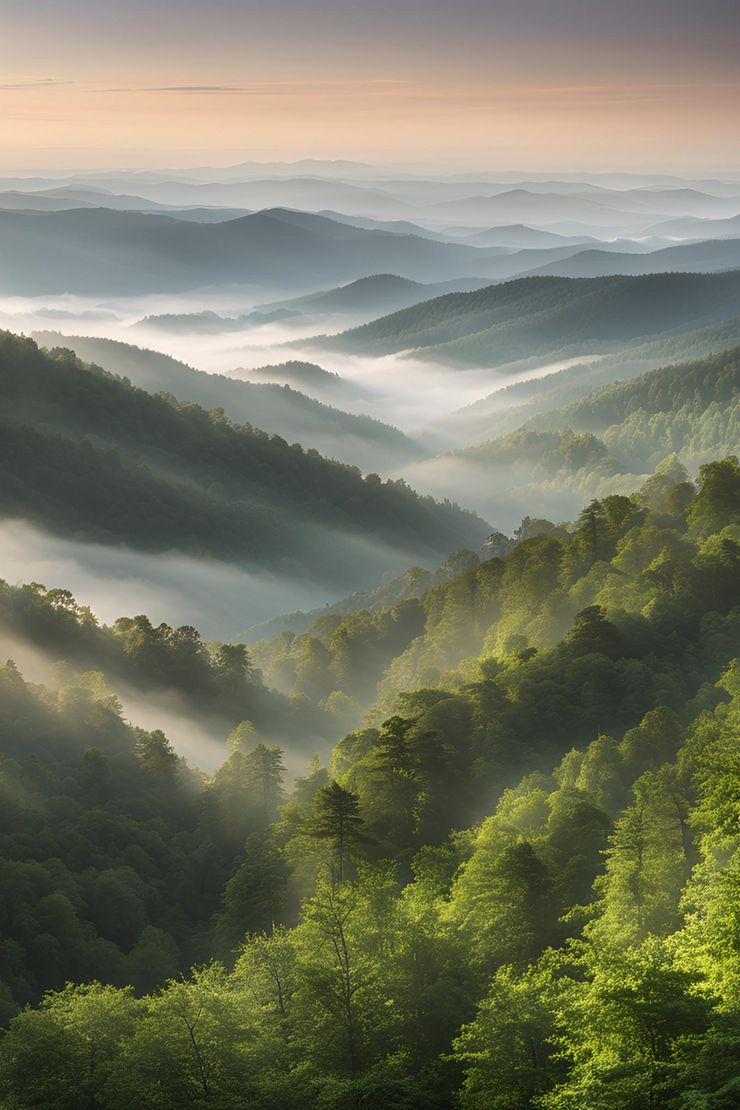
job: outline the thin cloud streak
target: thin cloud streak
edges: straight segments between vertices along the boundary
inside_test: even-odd
[[[22,91],[26,90],[50,88],[77,84],[77,82],[67,79],[43,78],[31,78],[27,79],[19,79],[15,81],[0,82],[0,91]]]
[[[230,84],[226,85],[182,85],[160,86],[134,86],[98,89],[94,91],[106,93],[217,93],[260,96],[279,95],[318,95],[326,91],[346,94],[346,89],[371,89],[384,86],[397,87],[414,86],[416,82],[404,79],[384,78],[369,78],[354,80],[303,80],[254,83],[247,85]]]

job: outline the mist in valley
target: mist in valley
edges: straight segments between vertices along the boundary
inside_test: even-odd
[[[282,0],[30,1],[3,18],[0,125],[0,1110],[740,1110],[738,893],[740,879],[740,164],[738,156],[740,4],[722,0],[493,0]]]
[[[37,581],[49,588],[69,589],[80,605],[89,606],[99,620],[108,624],[125,615],[146,614],[154,624],[162,622],[175,626],[191,625],[197,628],[204,639],[232,640],[247,628],[285,610],[314,607],[333,599],[330,592],[307,581],[252,573],[227,564],[176,554],[147,554],[124,547],[81,542],[55,537],[22,520],[0,522],[1,577],[12,584]]]
[[[350,413],[369,416],[391,424],[421,441],[429,454],[465,443],[443,427],[448,416],[489,397],[492,411],[497,409],[495,392],[512,383],[534,379],[597,356],[572,357],[562,360],[534,359],[523,365],[463,370],[424,360],[412,351],[373,357],[339,352],[317,341],[303,346],[302,340],[334,334],[366,322],[366,315],[326,313],[219,334],[204,334],[161,326],[154,329],[141,323],[148,316],[191,314],[207,311],[230,317],[260,309],[253,293],[231,289],[224,291],[200,290],[180,297],[162,296],[106,301],[74,297],[0,298],[0,325],[25,333],[53,331],[68,336],[78,335],[110,339],[163,353],[202,371],[240,378],[240,370],[249,372],[248,381],[275,381],[273,375],[262,378],[252,371],[296,361],[316,364],[354,388],[347,391],[308,382],[299,388],[309,396]],[[383,475],[389,471],[380,453],[374,468]]]
[[[192,765],[212,774],[228,755],[226,739],[230,730],[226,721],[194,719],[192,712],[175,691],[143,692],[115,675],[106,675],[106,686],[120,701],[124,718],[132,725],[149,731],[161,729],[180,754]],[[25,681],[55,688],[66,681],[55,668],[61,661],[28,641],[0,627],[0,661],[13,660]],[[290,754],[293,772],[298,774],[305,764],[303,756]]]
[[[276,408],[257,425],[386,478],[402,479],[419,492],[472,509],[497,530],[510,534],[525,515],[572,521],[583,504],[584,488],[575,482],[532,482],[526,458],[511,468],[486,465],[446,453],[481,442],[490,423],[511,409],[515,426],[526,419],[526,404],[506,386],[536,381],[603,356],[587,347],[561,358],[549,353],[492,368],[452,366],[439,357],[426,359],[420,347],[391,354],[346,353],[323,339],[367,323],[399,308],[440,295],[436,285],[389,292],[384,311],[355,291],[345,310],[327,311],[312,306],[311,295],[335,294],[352,281],[285,269],[265,282],[222,281],[176,292],[114,293],[102,281],[99,295],[64,292],[0,297],[0,326],[22,334],[44,333],[44,343],[62,346],[78,337],[107,339],[167,355],[205,373],[256,383],[287,383],[292,390],[352,416],[367,416],[399,430],[408,440],[392,447],[353,428],[323,431],[318,414],[290,416],[283,431]],[[211,222],[279,204],[305,211],[275,213],[288,238],[311,228],[311,212],[322,212],[320,230],[340,242],[355,234],[369,257],[403,257],[402,241],[411,251],[467,245],[468,255],[434,254],[436,269],[421,281],[464,275],[470,289],[538,265],[579,267],[580,252],[603,247],[603,259],[648,258],[651,252],[700,234],[699,224],[733,220],[740,205],[740,187],[731,180],[700,190],[685,189],[683,202],[659,176],[645,190],[628,181],[585,176],[578,184],[550,174],[546,181],[491,174],[471,175],[465,180],[412,178],[358,170],[349,184],[328,173],[322,182],[276,175],[256,182],[245,168],[243,182],[230,179],[226,170],[220,183],[173,174],[171,181],[127,180],[125,175],[67,183],[70,203],[87,203],[85,187],[108,190],[95,204],[115,210],[121,190],[152,205],[230,204],[232,208],[170,209],[174,220]],[[171,552],[151,556],[127,547],[56,538],[26,522],[15,520],[0,525],[0,575],[10,582],[34,580],[69,590],[106,624],[125,614],[146,613],[153,622],[195,626],[205,639],[230,641],[279,613],[323,606],[356,589],[371,589],[417,562],[428,568],[437,564],[409,546],[388,543],[383,536],[354,537],[307,525],[306,542],[339,551],[344,573],[319,583],[300,566],[280,559],[269,572]],[[178,703],[118,686],[117,691],[132,722],[177,733],[178,749],[204,766],[214,766],[225,742],[218,725],[206,728],[191,721]],[[33,672],[49,663],[18,648]],[[368,263],[358,255],[356,278],[367,274]],[[184,402],[188,387],[166,386]],[[309,364],[291,372],[288,363]],[[34,203],[44,203],[39,185]]]
[[[176,553],[149,554],[126,547],[58,538],[22,520],[0,521],[0,550],[2,554],[2,578],[10,584],[40,582],[49,589],[67,589],[102,622],[111,623],[119,617],[146,614],[154,624],[193,625],[205,640],[232,641],[271,617],[287,611],[315,608],[337,600],[337,591],[373,588],[382,580],[402,573],[418,560],[418,551],[391,548],[386,544],[307,525],[307,531],[319,544],[342,551],[348,568],[348,577],[334,586],[316,583],[305,570],[283,575],[252,571],[233,564]],[[436,565],[434,558],[425,560],[429,569]]]
[[[240,641],[250,627],[281,612],[318,607],[336,599],[335,592],[308,582],[248,572],[227,564],[175,554],[152,556],[125,548],[58,539],[24,521],[0,521],[0,546],[3,579],[11,586],[40,582],[49,590],[68,590],[81,607],[88,607],[101,625],[111,625],[120,617],[144,614],[154,626],[164,622],[172,627],[194,626],[205,641]],[[211,773],[229,756],[226,740],[235,724],[217,711],[197,710],[176,690],[160,686],[149,690],[114,671],[106,671],[106,684],[120,702],[125,720],[147,730],[161,729],[188,763]],[[60,656],[0,625],[0,661],[13,660],[26,681],[57,687],[71,668],[55,672]],[[264,742],[279,743],[286,753],[286,767],[290,777],[303,773],[310,757],[316,749],[326,756],[337,738],[335,728],[318,735],[308,726],[302,739],[292,729],[281,735],[271,731]],[[398,559],[387,575],[391,577],[408,566]],[[370,573],[366,584],[374,586],[377,578]],[[377,564],[377,577],[382,578],[382,563]],[[94,660],[88,669],[98,669]]]

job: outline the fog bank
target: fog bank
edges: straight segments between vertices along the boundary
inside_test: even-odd
[[[286,610],[321,605],[335,599],[330,591],[306,581],[244,571],[224,563],[177,554],[146,554],[120,546],[109,546],[57,538],[23,521],[0,521],[0,577],[11,583],[37,581],[49,588],[69,589],[80,604],[89,606],[101,622],[109,624],[121,616],[145,613],[155,624],[163,621],[174,626],[189,624],[197,628],[204,639],[230,640],[242,629]]]

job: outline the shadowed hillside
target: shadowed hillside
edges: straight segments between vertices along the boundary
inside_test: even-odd
[[[612,349],[669,330],[691,330],[702,322],[708,323],[737,315],[740,273],[704,275],[686,274],[656,274],[634,278],[571,279],[546,277],[520,279],[470,293],[455,294],[421,304],[336,336],[321,339],[326,347],[375,355],[411,349],[425,358],[461,366],[496,366],[528,357]]]
[[[383,482],[375,473],[363,478],[359,469],[325,459],[313,448],[306,449],[247,424],[231,423],[220,408],[208,411],[190,402],[178,402],[172,394],[153,396],[97,367],[81,364],[69,350],[42,353],[32,341],[2,333],[0,388],[3,397],[2,510],[5,515],[24,517],[63,534],[157,550],[176,549],[258,566],[293,565],[296,571],[320,578],[354,580],[367,573],[359,547],[354,562],[342,537],[366,545],[445,555],[465,535],[480,541],[486,532],[485,523],[455,507],[420,498],[402,482]]]

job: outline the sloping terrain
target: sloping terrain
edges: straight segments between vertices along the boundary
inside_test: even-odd
[[[360,466],[364,470],[388,469],[425,454],[418,445],[398,430],[373,418],[349,414],[308,397],[294,389],[275,384],[241,381],[236,377],[212,374],[196,370],[167,355],[113,340],[65,335],[55,332],[33,332],[33,338],[43,347],[73,349],[84,361],[96,363],[147,391],[173,393],[179,400],[192,401],[206,409],[223,408],[228,418],[239,423],[247,421],[289,441],[304,443],[331,457]]]
[[[314,214],[273,210],[219,223],[199,223],[160,215],[93,208],[41,213],[0,212],[0,293],[27,295],[62,293],[121,295],[185,291],[211,284],[248,283],[269,290],[310,290],[380,273],[392,273],[421,282],[487,275],[488,252],[473,247],[351,227]]]
[[[644,254],[624,253],[594,249],[584,250],[568,258],[552,262],[531,271],[532,275],[576,277],[596,277],[608,275],[638,275],[681,272],[704,273],[740,268],[740,241],[736,239],[724,239],[670,246]]]
[[[582,354],[589,351],[614,350],[638,339],[673,330],[688,331],[701,325],[737,316],[740,273],[706,275],[671,273],[632,277],[609,277],[597,279],[572,279],[545,277],[519,279],[466,294],[454,294],[418,305],[333,337],[322,337],[320,342],[331,348],[375,355],[410,350],[432,360],[459,366],[499,366],[519,359],[556,353]]]
[[[367,277],[337,288],[286,300],[260,305],[260,311],[280,308],[300,310],[305,313],[321,312],[356,314],[385,313],[398,310],[448,293],[473,291],[486,283],[479,279],[457,279],[452,281],[427,284],[413,281],[390,274],[379,274]]]
[[[43,353],[32,341],[0,332],[0,394],[2,417],[0,504],[3,515],[31,520],[61,535],[127,545],[148,550],[177,550],[267,569],[289,569],[316,579],[362,583],[371,564],[377,573],[386,552],[394,549],[434,562],[465,539],[481,543],[488,528],[482,520],[455,507],[420,498],[404,483],[384,482],[375,474],[364,479],[358,469],[338,463],[247,424],[231,424],[220,408],[209,412],[194,404],[147,393],[97,367],[85,365],[68,352]]]
[[[537,413],[561,408],[612,382],[627,380],[671,362],[699,358],[740,344],[740,317],[718,324],[628,348],[618,354],[599,356],[594,361],[580,363],[540,377],[530,378],[507,386],[435,423],[431,430],[449,440],[451,446],[471,445],[515,430]]]

